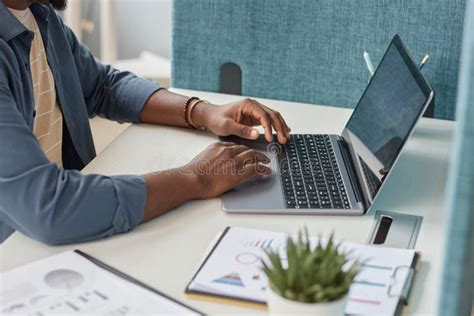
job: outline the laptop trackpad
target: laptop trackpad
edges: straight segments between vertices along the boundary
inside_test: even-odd
[[[237,187],[222,196],[224,210],[230,212],[242,210],[267,210],[284,209],[284,203],[278,165],[278,159],[275,154],[278,149],[279,144],[273,143],[269,143],[262,137],[255,141],[246,140],[236,137],[223,137],[220,141],[228,141],[244,145],[264,153],[271,158],[272,162],[268,165],[272,170],[272,175],[261,177],[255,177],[240,184]]]

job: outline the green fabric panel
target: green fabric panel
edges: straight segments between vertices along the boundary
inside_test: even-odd
[[[457,124],[454,139],[455,141],[449,174],[446,209],[446,241],[444,247],[444,268],[439,299],[439,308],[438,315],[470,315],[473,297],[474,267],[474,145],[474,15],[474,0],[469,0],[467,9],[463,49],[460,71],[459,90],[456,118]]]
[[[465,0],[241,0],[174,0],[173,25],[173,68],[172,83],[174,87],[218,92],[219,86],[220,65],[229,62],[237,63],[243,70],[243,94],[253,96],[354,108],[367,83],[368,75],[363,57],[364,49],[370,53],[374,62],[378,63],[394,34],[399,33],[417,60],[430,53],[431,60],[425,69],[426,76],[436,91],[435,117],[452,119],[454,115]]]

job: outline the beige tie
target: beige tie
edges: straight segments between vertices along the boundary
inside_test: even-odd
[[[30,53],[30,65],[34,94],[36,116],[34,122],[34,128],[33,132],[49,161],[58,165],[58,167],[62,167],[62,150],[63,116],[57,99],[54,79],[48,63],[42,38],[36,21],[29,8],[21,11],[9,9],[25,27],[34,33],[34,37]]]

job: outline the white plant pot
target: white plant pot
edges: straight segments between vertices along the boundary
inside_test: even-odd
[[[335,316],[344,315],[346,300],[346,296],[336,301],[327,303],[304,303],[290,300],[283,297],[274,292],[269,286],[267,292],[267,303],[270,315],[276,316],[277,315],[313,315],[324,316],[328,315]]]

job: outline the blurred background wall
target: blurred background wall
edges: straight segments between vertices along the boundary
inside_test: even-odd
[[[172,0],[114,0],[116,8],[116,13],[118,44],[118,57],[120,60],[134,58],[138,57],[142,51],[146,50],[169,59],[171,58],[171,20]],[[91,20],[94,24],[94,29],[92,33],[82,31],[82,40],[93,51],[95,55],[100,56],[100,43],[101,37],[99,24],[100,14],[100,2],[96,0],[82,0],[81,7],[83,19]]]

